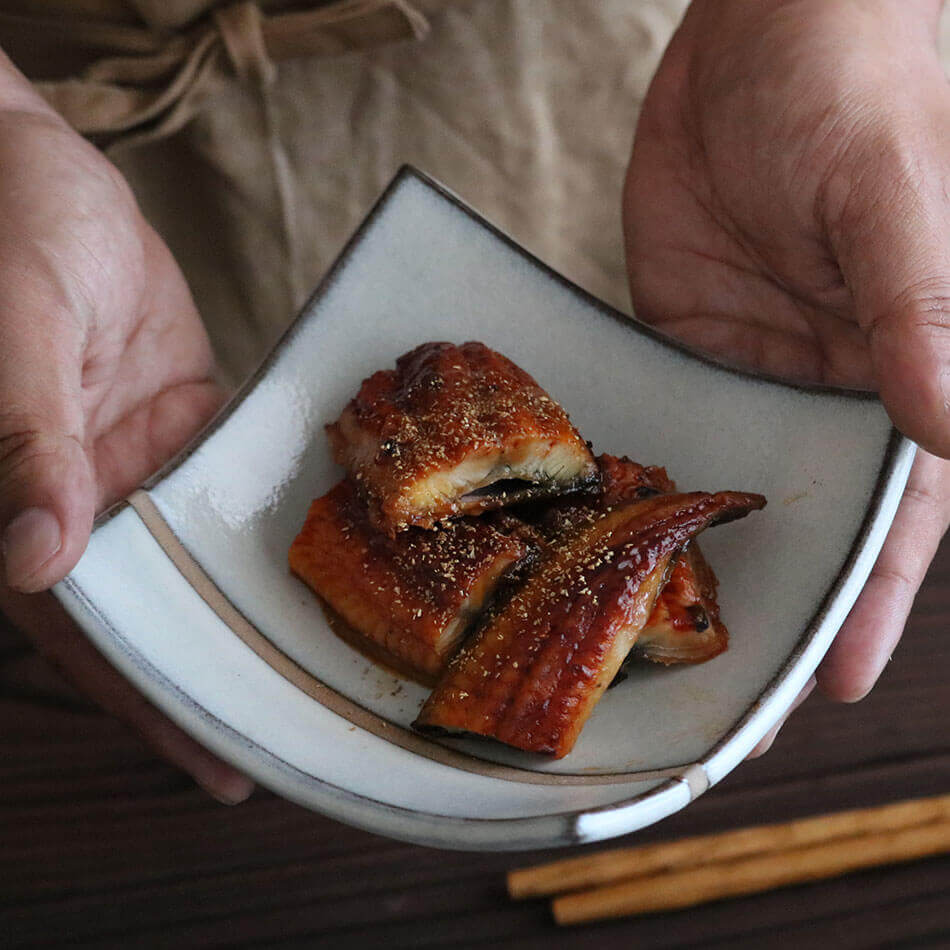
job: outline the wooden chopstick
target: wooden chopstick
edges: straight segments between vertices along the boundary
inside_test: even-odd
[[[950,851],[950,821],[943,820],[892,831],[864,834],[786,851],[775,851],[687,870],[677,870],[558,897],[551,903],[556,923],[566,925],[642,913],[678,909],[705,902],[756,893],[785,886],[839,876],[849,872],[885,864],[899,863]]]
[[[840,839],[884,834],[940,821],[950,822],[950,795],[946,795],[816,816],[784,823],[753,827],[652,845],[618,849],[509,872],[507,882],[510,896],[515,899],[547,896],[578,890],[586,890],[620,881],[678,869],[717,864],[749,856],[785,852]]]

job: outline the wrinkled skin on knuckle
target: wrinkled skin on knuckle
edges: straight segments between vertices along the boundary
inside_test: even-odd
[[[37,504],[51,504],[52,498],[42,497],[50,493],[58,493],[60,482],[69,478],[78,457],[84,454],[82,444],[73,436],[34,428],[8,431],[0,437],[0,523],[4,523],[25,507]]]
[[[29,465],[40,467],[48,460],[56,456],[64,444],[68,444],[71,451],[74,445],[82,451],[82,444],[76,436],[60,432],[35,420],[30,427],[8,429],[4,427],[7,417],[0,416],[0,468],[0,494],[2,494],[6,483],[17,476],[22,468]]]
[[[896,297],[889,308],[900,328],[905,331],[922,331],[926,333],[940,334],[950,329],[950,288],[945,277],[926,277],[914,282]]]

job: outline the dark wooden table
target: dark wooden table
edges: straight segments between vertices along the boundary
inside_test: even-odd
[[[334,823],[261,791],[238,808],[221,807],[152,756],[118,725],[70,698],[16,637],[0,635],[0,947],[84,945],[124,947],[261,946],[404,947],[683,947],[688,946],[849,948],[886,945],[950,947],[950,858],[944,857],[676,913],[561,930],[554,926],[544,903],[511,904],[504,891],[504,871],[557,854],[496,855],[440,852],[390,841]],[[901,647],[872,696],[856,706],[837,706],[815,696],[795,715],[768,755],[745,765],[683,812],[625,841],[644,842],[950,791],[950,545],[945,545],[933,565]]]

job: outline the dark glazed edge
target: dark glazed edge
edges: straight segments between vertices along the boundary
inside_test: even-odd
[[[414,178],[444,199],[550,278],[601,314],[626,325],[630,329],[688,357],[735,376],[798,391],[864,401],[877,401],[873,392],[799,383],[725,363],[678,341],[604,303],[556,271],[521,246],[441,184],[411,166],[403,165],[361,222],[301,310],[254,373],[185,448],[149,478],[142,486],[147,492],[185,462],[230,417],[264,377],[305,322],[314,303],[328,290],[378,215],[406,179]],[[610,813],[667,791],[681,779],[672,779],[641,795],[599,807],[533,818],[507,819],[456,818],[397,807],[353,793],[295,769],[223,723],[164,678],[113,627],[106,625],[119,649],[179,702],[187,705],[220,732],[262,756],[293,782],[316,782],[335,798],[340,798],[364,810],[367,805],[414,820],[425,819],[439,825],[456,826],[484,822],[505,827],[506,849],[543,846],[530,833],[524,838],[511,833],[515,824],[526,830],[554,820],[563,824],[552,845],[567,845],[583,840],[576,822],[584,816]],[[849,578],[863,549],[894,473],[899,448],[908,441],[893,428],[871,499],[847,557],[788,660],[757,697],[740,720],[707,751],[699,763],[703,767],[737,735],[778,688],[812,642],[831,605]],[[458,847],[438,834],[415,834],[409,840],[438,847]],[[95,527],[104,524],[129,504],[122,500],[97,518]],[[74,583],[67,580],[68,586],[102,624],[103,620]],[[336,818],[374,831],[379,828],[335,813]]]

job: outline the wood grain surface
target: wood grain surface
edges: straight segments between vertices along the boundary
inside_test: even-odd
[[[491,855],[441,852],[391,841],[332,822],[260,791],[246,804],[231,808],[219,805],[139,745],[135,738],[70,693],[13,632],[0,632],[0,946],[193,947],[209,946],[464,947],[520,948],[785,947],[859,948],[886,945],[950,947],[950,857],[938,858],[685,911],[558,931],[544,902],[511,903],[505,895],[504,871],[565,852]],[[922,589],[903,642],[874,693],[860,704],[844,707],[815,696],[792,718],[767,756],[743,766],[686,810],[622,843],[647,842],[950,791],[950,544],[944,544]]]

